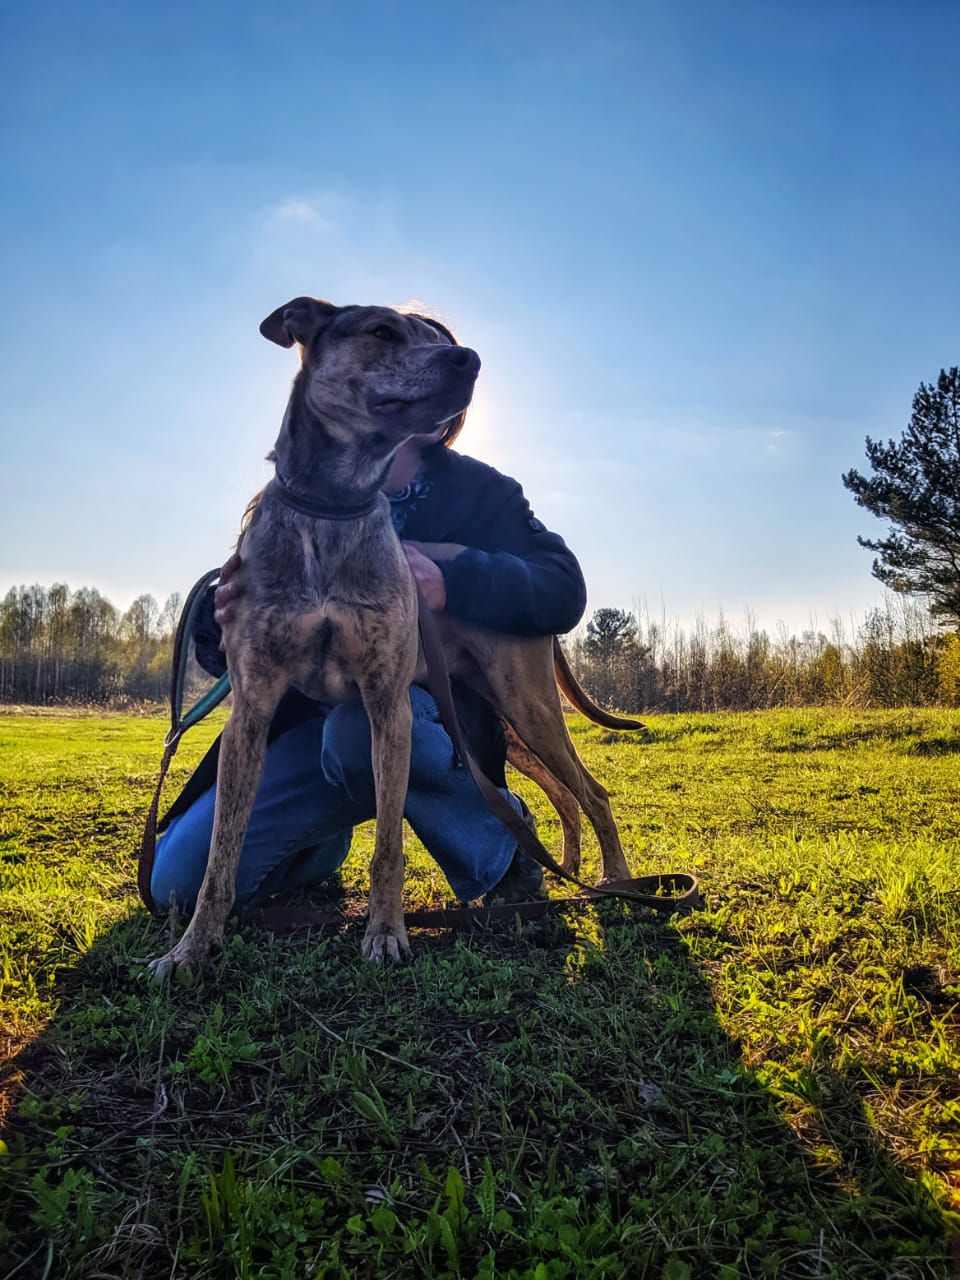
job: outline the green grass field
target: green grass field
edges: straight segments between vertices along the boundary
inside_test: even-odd
[[[610,789],[635,871],[697,869],[706,893],[706,910],[669,920],[608,904],[562,921],[461,937],[416,934],[414,964],[381,972],[359,960],[359,925],[334,938],[276,938],[249,927],[230,931],[223,953],[194,983],[152,987],[137,959],[167,948],[166,932],[136,904],[133,857],[164,734],[160,719],[29,716],[0,717],[0,1012],[5,1065],[0,1194],[0,1277],[454,1277],[883,1278],[955,1275],[952,1238],[960,1221],[960,713],[815,711],[652,718],[646,741],[574,723],[579,749]],[[410,841],[409,904],[443,898],[444,884],[423,851]],[[371,831],[360,831],[344,873],[349,890],[364,890]],[[178,757],[170,795],[215,732],[212,723],[197,730]],[[560,833],[537,794],[521,786],[554,850]]]

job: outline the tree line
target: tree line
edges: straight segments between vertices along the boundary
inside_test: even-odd
[[[616,609],[599,609],[582,634],[566,644],[573,671],[598,702],[627,712],[739,710],[789,706],[836,704],[864,707],[889,707],[907,705],[960,705],[960,633],[945,633],[932,625],[928,610],[914,601],[890,598],[884,607],[873,610],[849,634],[837,619],[824,631],[812,628],[797,636],[782,629],[774,636],[757,627],[749,616],[739,629],[722,617],[710,625],[701,617],[689,628]]]
[[[613,608],[597,609],[583,632],[564,641],[577,677],[600,703],[624,711],[699,711],[839,703],[866,707],[926,704],[960,705],[960,633],[942,632],[916,600],[891,596],[884,608],[875,610],[848,635],[836,620],[828,629],[770,635],[749,619],[738,629],[722,617],[711,625],[701,618],[690,628]],[[84,587],[72,593],[66,585],[14,587],[0,603],[0,702],[35,705],[77,704],[122,705],[165,700],[169,686],[172,639],[180,609],[180,597],[174,593],[161,608],[151,595],[141,595],[122,613],[94,588]],[[190,683],[197,688],[206,677],[192,664]]]
[[[151,594],[140,595],[123,613],[95,588],[84,587],[74,592],[62,583],[47,588],[39,585],[12,587],[0,603],[0,702],[41,705],[62,703],[117,704],[164,699],[169,685],[172,638],[181,604],[179,594],[171,595],[161,608]]]

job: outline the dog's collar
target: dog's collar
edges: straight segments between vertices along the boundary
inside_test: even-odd
[[[315,499],[294,493],[276,476],[270,491],[284,505],[300,513],[317,519],[337,521],[347,521],[359,519],[371,514],[376,507],[381,496],[378,488],[361,503],[354,506],[342,506],[332,505],[319,498]]]

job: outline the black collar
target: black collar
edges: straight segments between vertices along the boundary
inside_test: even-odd
[[[291,492],[277,474],[270,491],[284,505],[302,514],[318,519],[336,521],[347,521],[359,519],[371,514],[376,507],[380,497],[379,487],[365,497],[354,506],[339,506],[330,504],[319,498],[314,499]]]

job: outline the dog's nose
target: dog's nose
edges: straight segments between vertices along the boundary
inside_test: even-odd
[[[481,362],[477,353],[470,348],[457,346],[450,351],[449,358],[454,367],[465,371],[471,368],[475,371],[479,370]]]

